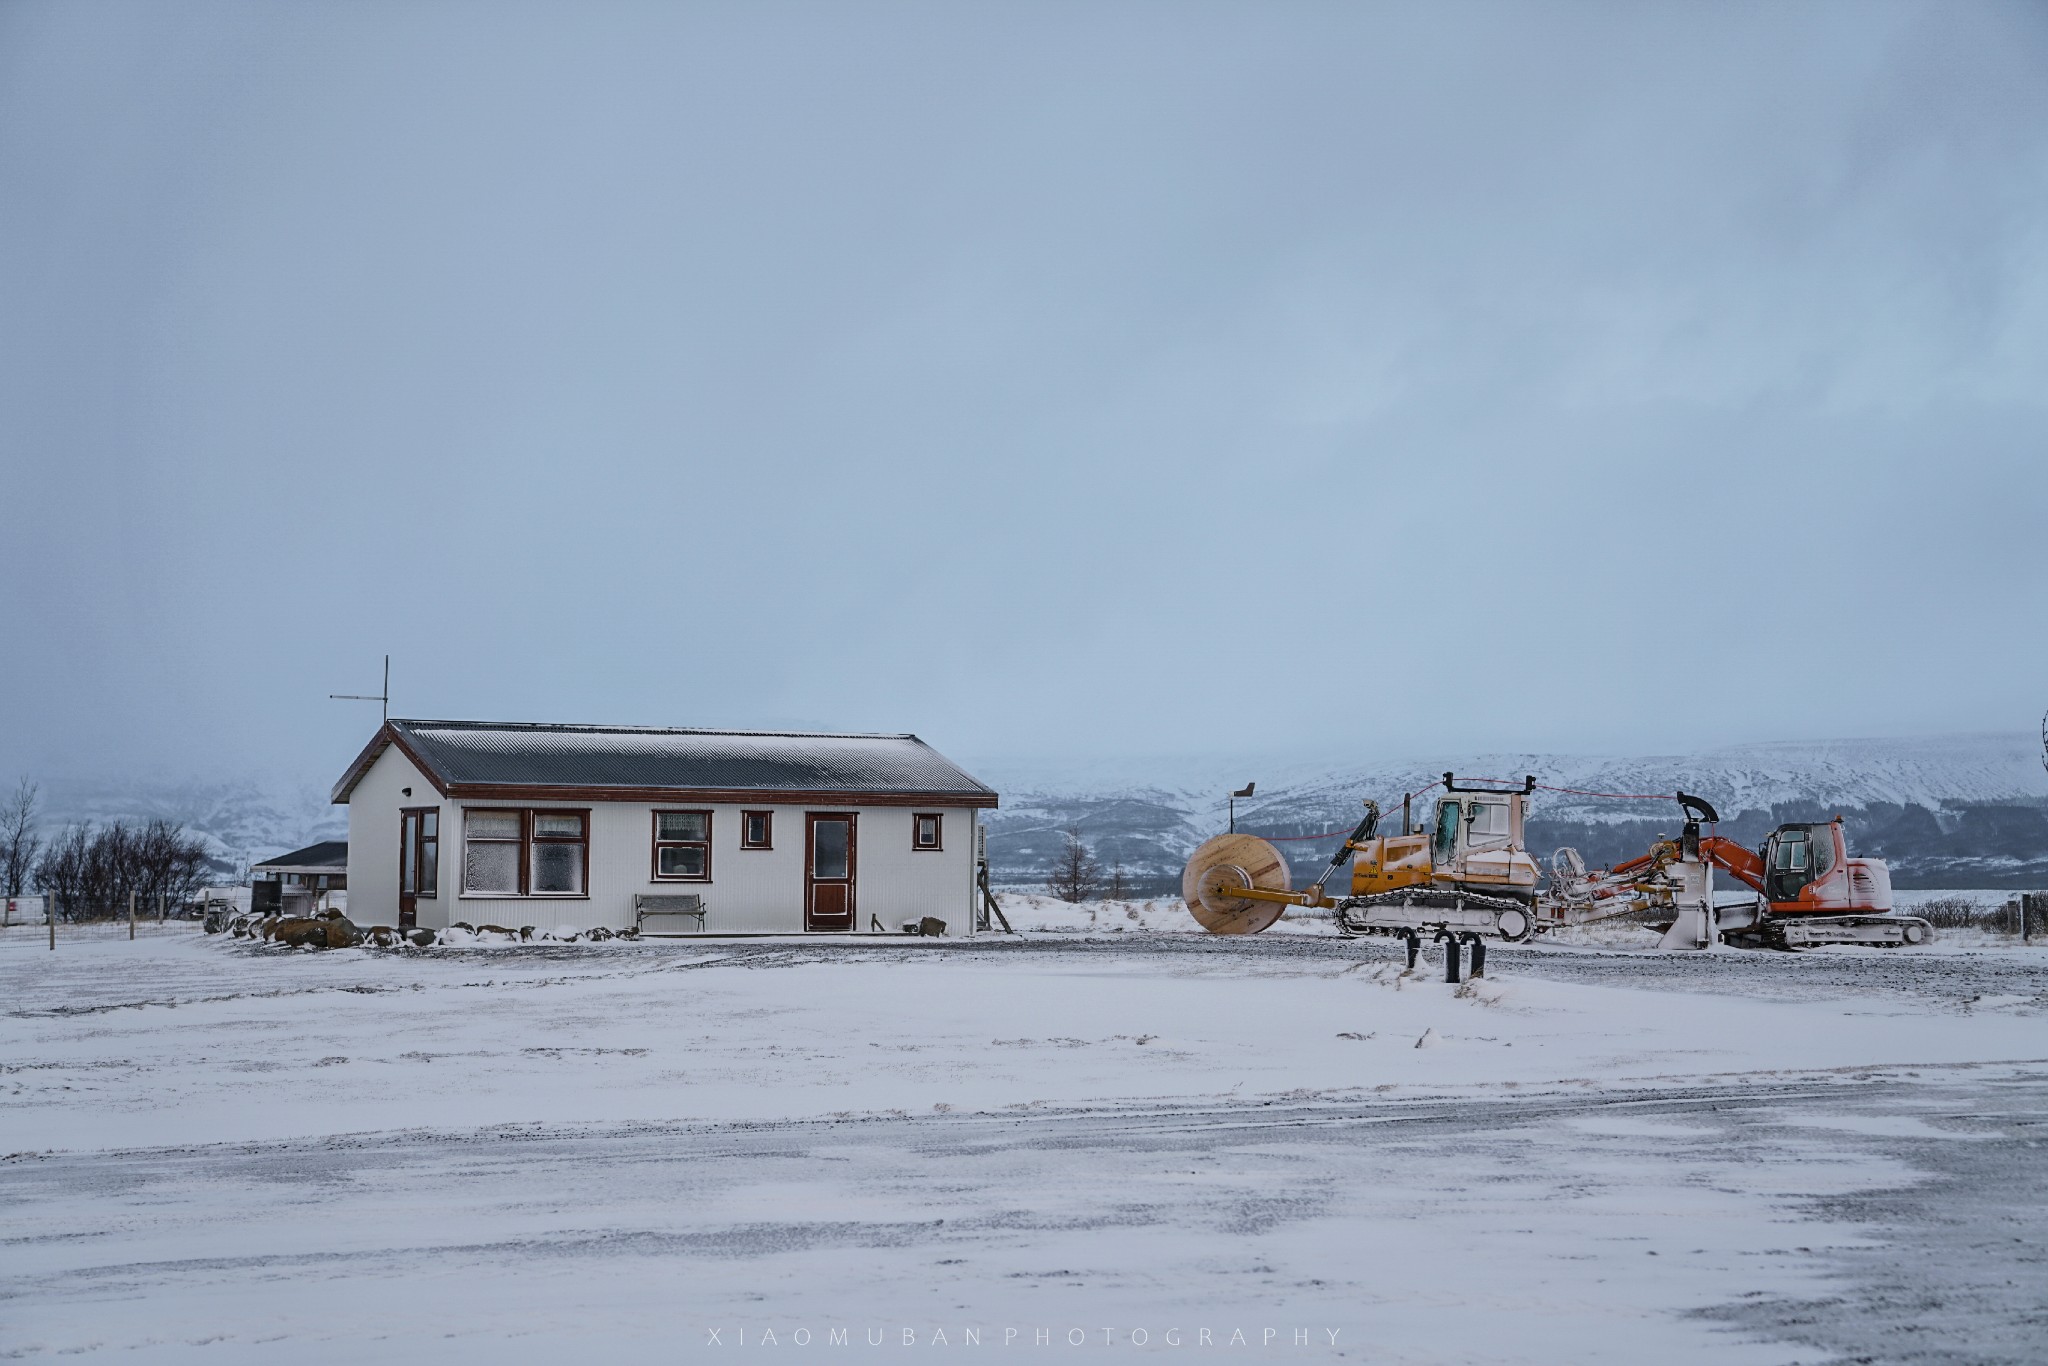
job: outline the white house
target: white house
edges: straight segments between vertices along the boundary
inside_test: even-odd
[[[997,805],[997,795],[913,735],[755,732],[394,719],[386,722],[334,787],[333,801],[349,806],[347,876],[352,920],[442,929],[457,922],[562,929],[632,927],[642,905],[696,906],[703,914],[663,921],[709,934],[898,932],[904,922],[934,916],[957,930],[973,926],[977,812]]]

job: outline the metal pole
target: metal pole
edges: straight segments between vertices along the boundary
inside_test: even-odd
[[[129,939],[134,942],[136,936],[136,914],[137,892],[131,888],[128,899],[128,917]]]
[[[1475,936],[1471,941],[1470,971],[1469,976],[1474,979],[1484,978],[1485,972],[1486,946],[1484,940]]]
[[[1445,937],[1446,974],[1444,979],[1446,983],[1455,984],[1460,982],[1460,967],[1461,943],[1455,935]]]

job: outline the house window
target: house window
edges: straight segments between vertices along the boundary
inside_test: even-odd
[[[709,881],[711,877],[711,811],[658,811],[654,813],[654,879],[673,881]]]
[[[918,813],[913,816],[913,849],[939,851],[942,847],[942,815],[938,813]]]
[[[485,896],[537,896],[580,897],[586,895],[588,852],[588,813],[584,811],[471,809],[465,812],[464,845],[464,892]]]
[[[581,896],[585,894],[585,873],[587,858],[586,820],[585,814],[551,811],[530,812],[529,892],[533,895]]]
[[[742,819],[741,849],[772,849],[772,823],[773,813],[768,811],[743,811]]]

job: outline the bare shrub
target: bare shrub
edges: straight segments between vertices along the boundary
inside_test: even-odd
[[[1100,867],[1081,839],[1079,830],[1076,826],[1065,831],[1065,845],[1052,873],[1048,888],[1051,896],[1071,904],[1090,899],[1100,886]]]
[[[1904,912],[1926,920],[1937,929],[1954,929],[1977,928],[1992,909],[1975,898],[1960,896],[1945,896],[1924,901]]]

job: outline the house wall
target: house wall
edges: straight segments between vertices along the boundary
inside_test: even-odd
[[[877,919],[885,932],[896,933],[902,921],[935,915],[963,934],[971,924],[973,809],[932,806],[916,808],[945,814],[941,851],[912,850],[912,809],[888,807],[805,807],[764,802],[745,805],[616,802],[590,805],[589,899],[463,896],[454,888],[454,919],[473,924],[531,925],[538,929],[624,928],[635,923],[634,897],[639,894],[697,894],[705,899],[707,933],[804,933],[805,813],[846,812],[856,817],[856,912],[862,933]],[[656,881],[653,876],[653,812],[684,809],[712,811],[711,881],[705,882]],[[505,809],[507,801],[452,802],[444,831],[444,863],[450,878],[459,877],[461,808]],[[740,848],[742,810],[773,811],[773,848],[758,850]],[[532,803],[533,809],[582,809],[580,803]]]
[[[395,746],[387,747],[356,784],[348,803],[348,871],[350,916],[361,923],[396,925],[401,808],[442,806],[444,815],[450,804],[440,796],[435,787]],[[433,910],[441,902],[418,901],[420,925],[442,928],[450,921]],[[445,838],[441,858],[441,887],[450,884]],[[404,797],[402,789],[411,787],[412,797]]]
[[[861,933],[879,920],[883,933],[897,933],[902,922],[931,915],[947,922],[951,934],[972,932],[975,808],[919,807],[811,807],[763,801],[745,804],[529,802],[444,799],[394,746],[373,762],[350,796],[350,914],[361,923],[396,924],[399,809],[404,806],[441,807],[439,895],[416,902],[419,925],[442,929],[455,922],[555,929],[624,928],[635,924],[635,894],[697,894],[705,899],[707,933],[804,933],[805,813],[852,813],[856,819],[856,918]],[[590,810],[588,898],[464,896],[461,890],[463,810],[520,808]],[[684,809],[712,811],[711,882],[656,881],[653,877],[653,812]],[[772,849],[740,848],[742,810],[774,812]],[[940,851],[912,849],[912,814],[930,811],[944,814]],[[414,797],[399,795],[409,785]]]

